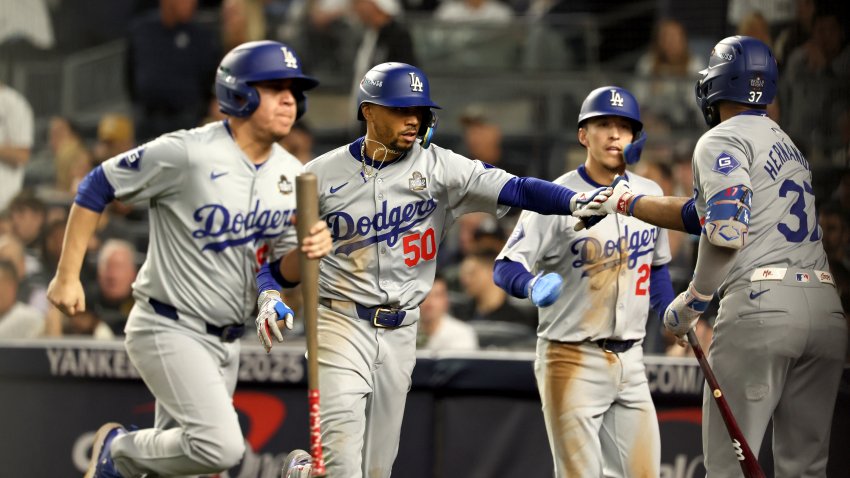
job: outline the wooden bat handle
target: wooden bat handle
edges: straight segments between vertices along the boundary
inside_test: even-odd
[[[711,391],[712,396],[717,404],[730,436],[737,457],[745,478],[765,478],[765,475],[739,427],[735,418],[725,398],[718,382],[706,358],[693,329],[687,332],[687,338],[699,363]]]
[[[301,274],[301,287],[303,300],[302,313],[304,320],[307,345],[308,393],[311,455],[313,460],[312,476],[325,476],[326,472],[323,455],[320,426],[320,399],[319,394],[317,326],[318,316],[318,288],[319,260],[307,258],[305,254],[299,254]],[[319,221],[317,178],[314,173],[303,173],[296,178],[296,190],[297,212],[296,227],[299,246],[308,235],[310,228]]]

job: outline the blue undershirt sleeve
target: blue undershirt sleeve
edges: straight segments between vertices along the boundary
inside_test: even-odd
[[[256,275],[256,281],[259,294],[270,290],[278,291],[282,288],[272,275],[270,263],[266,262],[260,268]],[[279,261],[277,265],[279,266]]]
[[[512,261],[508,259],[500,259],[495,262],[494,269],[494,282],[512,296],[519,298],[527,298],[528,294],[528,285],[534,276],[520,263]]]
[[[685,230],[690,234],[699,236],[702,230],[702,226],[695,206],[695,201],[692,197],[681,209],[681,215]]]
[[[99,165],[86,175],[79,185],[75,199],[76,204],[96,212],[101,213],[110,202],[115,199],[115,191],[112,185],[108,181],[102,167]]]
[[[659,317],[663,317],[664,312],[668,306],[675,298],[670,275],[667,264],[657,266],[652,266],[650,276],[650,307],[657,312]]]
[[[570,204],[570,199],[575,195],[574,191],[551,182],[529,177],[514,177],[507,182],[500,192],[498,199],[499,204],[536,212],[545,215],[555,214],[560,215],[571,215]]]

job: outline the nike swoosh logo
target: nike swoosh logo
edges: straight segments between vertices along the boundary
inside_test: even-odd
[[[330,194],[334,194],[340,190],[348,184],[348,182],[345,183],[337,187],[330,186]]]
[[[227,172],[216,173],[214,171],[210,173],[210,178],[211,180],[215,180],[229,173]]]
[[[770,291],[770,289],[768,289],[758,292],[750,292],[749,297],[753,300],[757,298],[765,293]]]

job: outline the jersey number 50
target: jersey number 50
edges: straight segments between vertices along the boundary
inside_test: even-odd
[[[412,267],[418,264],[420,260],[431,260],[436,257],[437,249],[434,229],[429,227],[425,232],[409,234],[403,238],[404,262],[408,267]],[[412,257],[408,257],[408,254],[412,254]]]

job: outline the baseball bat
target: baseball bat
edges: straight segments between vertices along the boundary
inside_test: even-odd
[[[706,358],[693,329],[687,332],[687,338],[699,363],[714,399],[719,409],[732,442],[732,444],[745,478],[765,478],[765,475],[739,427],[735,418],[725,398],[718,382]]]
[[[319,259],[308,259],[305,254],[300,254],[301,284],[303,302],[302,311],[304,317],[307,346],[308,392],[310,437],[310,451],[313,459],[312,468],[312,476],[325,476],[326,472],[323,455],[320,426],[320,405],[318,367],[318,343],[317,336]],[[319,221],[317,179],[316,174],[304,173],[296,178],[297,219],[296,226],[299,245],[309,234],[309,229]]]

